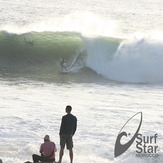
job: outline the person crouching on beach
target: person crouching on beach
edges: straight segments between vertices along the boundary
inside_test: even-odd
[[[32,155],[33,159],[33,162],[35,163],[40,161],[43,162],[43,161],[47,162],[51,162],[55,161],[55,153],[57,150],[56,146],[54,142],[50,141],[50,139],[49,135],[45,135],[44,140],[44,142],[45,143],[41,144],[40,150],[41,156],[34,154]]]

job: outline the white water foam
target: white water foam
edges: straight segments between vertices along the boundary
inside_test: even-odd
[[[113,54],[108,44],[101,44],[101,42],[97,44],[92,42],[92,39],[91,41],[91,45],[89,40],[86,40],[88,57],[87,58],[87,66],[89,67],[98,73],[110,79],[125,82],[151,83],[159,82],[163,82],[163,75],[162,71],[163,67],[163,41],[161,40],[152,39],[148,38],[139,39],[135,38],[135,39],[124,41],[120,44],[116,52]],[[115,56],[111,57],[109,57],[113,55]]]
[[[71,104],[73,107],[73,114],[77,116],[78,120],[78,128],[74,138],[74,162],[79,163],[98,163],[102,162],[107,163],[162,163],[163,154],[162,149],[163,145],[162,122],[162,88],[154,88],[142,86],[119,85],[115,84],[107,85],[87,84],[89,83],[79,84],[73,84],[69,85],[63,84],[59,85],[33,82],[25,84],[21,83],[14,85],[14,83],[6,82],[7,85],[0,83],[1,93],[0,97],[1,103],[0,109],[1,113],[0,118],[4,120],[0,124],[0,146],[1,144],[0,157],[4,163],[21,163],[32,159],[32,154],[39,154],[39,148],[45,134],[49,134],[52,140],[56,143],[57,147],[56,159],[58,162],[59,150],[59,128],[61,121],[61,117],[65,114],[64,109],[67,104]],[[141,109],[143,113],[143,124],[141,128],[141,132],[158,133],[159,137],[159,158],[139,158],[135,157],[136,149],[134,145],[122,155],[118,158],[114,158],[114,151],[115,141],[119,131],[128,118]],[[63,163],[69,163],[69,157],[68,152],[66,149],[64,154]],[[136,126],[135,122],[132,126]]]

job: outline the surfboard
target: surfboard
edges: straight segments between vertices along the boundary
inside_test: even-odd
[[[66,70],[62,70],[61,73],[68,73],[70,71]]]

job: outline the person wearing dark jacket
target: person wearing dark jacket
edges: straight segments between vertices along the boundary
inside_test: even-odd
[[[63,116],[62,119],[60,129],[59,136],[60,134],[60,147],[59,162],[57,163],[61,163],[62,162],[62,158],[64,153],[65,144],[68,150],[69,150],[70,162],[73,163],[73,140],[72,138],[76,131],[77,127],[77,118],[73,115],[71,113],[72,108],[69,104],[67,107],[66,105],[66,111],[67,115]]]

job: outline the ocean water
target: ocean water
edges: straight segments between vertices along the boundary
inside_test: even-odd
[[[81,1],[67,0],[58,1],[46,0],[22,1],[18,0],[12,1],[8,1],[0,0],[0,113],[0,117],[1,121],[0,126],[0,158],[5,163],[21,163],[28,160],[32,161],[32,154],[39,154],[39,148],[43,140],[44,135],[49,134],[52,141],[56,142],[57,148],[56,158],[58,161],[59,149],[59,129],[61,121],[61,117],[65,114],[65,105],[72,105],[73,109],[72,113],[78,117],[78,126],[77,131],[74,137],[74,162],[79,163],[83,162],[88,163],[163,163],[163,71],[163,11],[162,13],[163,3],[161,0],[135,0],[131,1],[127,0],[112,0],[108,1],[104,0]],[[157,142],[152,141],[149,145],[152,147],[158,146],[157,151],[158,157],[137,157],[136,139],[127,151],[120,156],[115,158],[114,153],[116,139],[122,127],[130,118],[138,112],[142,112],[143,116],[142,124],[139,132],[146,138],[151,137],[157,134]],[[140,117],[136,116],[124,126],[124,131],[131,133],[131,136],[124,137],[122,141],[125,144],[131,137],[138,125]],[[65,58],[67,70],[63,72],[60,64],[61,58]],[[68,151],[65,150],[65,154],[63,159],[63,163],[69,163]]]

